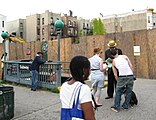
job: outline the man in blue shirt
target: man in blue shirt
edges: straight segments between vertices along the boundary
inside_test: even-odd
[[[32,72],[32,85],[31,89],[32,91],[36,91],[38,84],[37,86],[38,82],[39,72],[39,67],[40,65],[45,63],[46,62],[42,60],[42,57],[43,53],[41,52],[37,52],[37,54],[34,59],[31,66]]]

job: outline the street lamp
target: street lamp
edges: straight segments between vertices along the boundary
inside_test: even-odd
[[[61,20],[57,20],[54,25],[55,25],[57,31],[58,43],[58,78],[57,87],[60,86],[61,86],[61,70],[60,57],[60,38],[61,30],[64,25],[64,24]]]
[[[4,40],[3,41],[3,48],[4,58],[4,62],[3,60],[4,64],[4,69],[3,67],[4,71],[3,74],[4,78],[2,79],[6,80],[6,62],[5,64],[6,60],[6,39],[8,36],[9,35],[5,32],[2,32],[1,36]]]

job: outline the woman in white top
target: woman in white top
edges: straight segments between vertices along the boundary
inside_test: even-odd
[[[100,101],[101,91],[101,90],[104,86],[104,73],[106,68],[103,68],[103,64],[104,62],[101,57],[102,51],[100,48],[95,48],[94,51],[94,55],[90,58],[89,59],[89,60],[91,64],[91,74],[90,76],[92,83],[93,90],[92,91],[93,95],[96,96],[95,99],[97,106],[102,106],[99,101]]]
[[[89,59],[83,56],[77,56],[73,58],[70,63],[70,70],[72,77],[72,79],[71,80],[64,83],[63,84],[61,87],[60,93],[60,97],[62,105],[62,108],[72,108],[73,98],[74,100],[74,95],[78,93],[76,93],[77,88],[81,86],[81,89],[79,99],[79,109],[83,109],[82,110],[84,114],[84,119],[87,120],[95,120],[93,109],[92,100],[91,92],[89,86],[85,84],[85,82],[83,81],[87,80],[88,77],[90,73],[90,64]]]

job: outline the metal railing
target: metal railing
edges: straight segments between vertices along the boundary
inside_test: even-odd
[[[38,86],[41,87],[50,88],[48,89],[56,88],[61,85],[64,81],[70,77],[69,66],[69,62],[61,62],[61,64],[59,64],[56,62],[46,62],[45,64],[41,65],[40,64],[39,75]],[[31,85],[31,72],[30,67],[32,63],[33,62],[29,62],[13,61],[7,61],[3,64],[6,64],[6,81],[14,82],[17,83],[27,85]],[[59,66],[61,66],[61,79],[59,79],[58,74]]]

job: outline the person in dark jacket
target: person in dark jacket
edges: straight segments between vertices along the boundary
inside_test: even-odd
[[[45,63],[46,62],[42,60],[42,54],[44,53],[40,52],[37,52],[37,54],[34,59],[31,66],[32,74],[32,84],[31,89],[32,91],[36,91],[38,84],[37,86],[38,82],[39,70],[39,67],[40,65]]]
[[[108,45],[109,49],[108,48],[105,52],[105,61],[108,65],[108,85],[107,92],[108,96],[104,99],[108,99],[113,98],[114,90],[115,86],[116,88],[116,83],[117,83],[115,79],[114,74],[112,68],[112,61],[114,58],[111,54],[111,50],[115,49],[116,50],[117,50],[119,55],[122,55],[122,53],[121,49],[117,48],[116,47],[117,43],[113,40],[110,40],[107,45]]]

